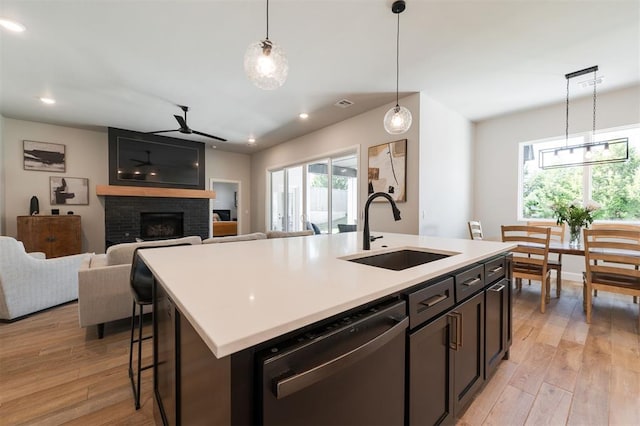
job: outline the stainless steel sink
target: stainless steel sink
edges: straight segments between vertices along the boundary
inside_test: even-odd
[[[400,250],[351,259],[344,259],[353,262],[398,271],[450,257],[453,254],[440,253],[425,251],[421,251],[409,249],[402,249]]]

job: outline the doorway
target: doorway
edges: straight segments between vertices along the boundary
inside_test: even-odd
[[[241,234],[241,193],[241,181],[214,178],[210,179],[209,189],[216,192],[216,198],[210,200],[210,207],[209,212],[210,216],[209,227],[209,233],[210,237],[226,236],[237,235]]]

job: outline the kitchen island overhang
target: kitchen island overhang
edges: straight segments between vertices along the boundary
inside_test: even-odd
[[[224,357],[409,288],[413,286],[491,257],[510,251],[516,245],[507,243],[386,233],[382,233],[383,238],[372,243],[371,251],[363,251],[360,244],[361,232],[325,235],[167,248],[141,251],[140,255],[176,306],[217,358]],[[400,271],[394,271],[347,261],[348,258],[375,254],[408,247],[450,253],[457,253],[446,258]]]

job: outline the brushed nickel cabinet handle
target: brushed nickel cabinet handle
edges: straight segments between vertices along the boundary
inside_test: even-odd
[[[442,301],[447,299],[449,297],[446,295],[442,294],[440,295],[436,295],[430,298],[420,302],[421,305],[423,305],[427,307],[431,307],[441,302]]]
[[[476,277],[463,282],[463,285],[468,286],[472,286],[477,284],[481,282],[482,281],[480,278]]]

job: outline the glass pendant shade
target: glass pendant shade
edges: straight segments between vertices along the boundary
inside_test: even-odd
[[[247,48],[244,59],[244,67],[246,75],[253,83],[257,87],[264,90],[273,90],[282,86],[286,80],[288,73],[288,62],[285,53],[281,47],[273,43],[270,40],[266,39],[258,42],[253,43]]]
[[[397,105],[393,107],[385,114],[383,122],[385,130],[390,134],[402,134],[408,131],[412,123],[412,116],[410,111],[406,108],[402,106]]]

